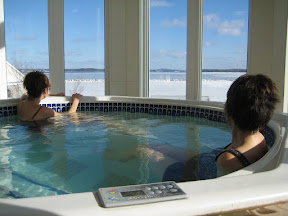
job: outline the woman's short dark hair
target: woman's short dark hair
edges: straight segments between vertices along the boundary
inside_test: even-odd
[[[270,120],[274,112],[276,105],[278,101],[278,95],[276,86],[274,82],[268,77],[264,75],[246,75],[248,74],[242,76],[235,80],[229,89],[227,95],[227,100],[225,106],[225,113],[229,120],[233,120],[234,124],[241,130],[250,132],[252,133],[264,127]]]
[[[26,89],[30,98],[35,98],[40,97],[43,92],[45,88],[50,88],[50,83],[48,78],[43,72],[37,71],[32,71],[27,74],[24,79],[23,85]]]

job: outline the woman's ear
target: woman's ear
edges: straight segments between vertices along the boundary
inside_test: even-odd
[[[44,98],[48,96],[48,88],[45,88],[43,92]]]

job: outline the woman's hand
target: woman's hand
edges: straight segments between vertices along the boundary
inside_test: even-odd
[[[83,95],[76,93],[72,95],[72,100],[74,101],[76,99],[80,100],[83,96]]]

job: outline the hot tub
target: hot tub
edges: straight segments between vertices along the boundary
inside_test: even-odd
[[[243,169],[216,179],[179,183],[178,184],[188,195],[188,199],[155,203],[151,204],[112,208],[104,208],[100,205],[97,194],[93,192],[79,193],[45,197],[28,198],[11,200],[7,199],[0,199],[0,213],[4,215],[86,215],[180,215],[200,215],[230,211],[281,202],[286,202],[288,199],[288,183],[287,164],[288,160],[287,123],[287,115],[280,113],[275,113],[267,128],[264,133],[269,142],[273,142],[273,145],[267,154],[257,162]],[[106,96],[107,97],[84,97],[79,105],[78,110],[85,111],[90,111],[97,110],[105,112],[141,112],[156,115],[189,116],[195,118],[205,118],[217,122],[226,122],[223,113],[223,103],[204,102],[172,100]],[[67,97],[48,97],[41,103],[60,112],[69,102]],[[2,100],[0,103],[0,116],[6,116],[15,115],[17,112],[16,108],[17,100]]]

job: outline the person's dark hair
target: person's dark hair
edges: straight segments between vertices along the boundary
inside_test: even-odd
[[[240,130],[247,131],[252,133],[264,127],[270,120],[274,112],[276,105],[279,100],[276,86],[274,82],[268,77],[264,75],[258,74],[260,75],[244,75],[235,80],[229,89],[227,95],[227,100],[225,106],[225,113],[229,122],[230,118],[234,123]]]
[[[24,79],[23,85],[26,89],[30,98],[35,98],[40,97],[43,92],[45,88],[50,88],[50,83],[48,78],[43,72],[37,71],[32,71],[27,74]]]

